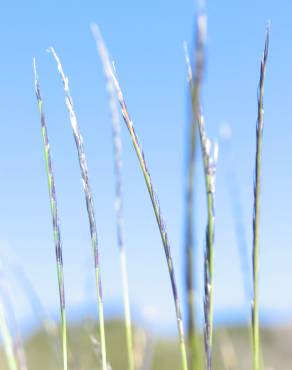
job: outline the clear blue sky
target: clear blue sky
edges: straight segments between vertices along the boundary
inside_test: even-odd
[[[99,235],[104,299],[107,307],[121,307],[121,284],[115,231],[111,125],[102,69],[89,28],[90,22],[96,21],[100,26],[116,67],[137,132],[143,144],[169,233],[178,279],[181,287],[183,226],[184,164],[188,98],[184,57],[182,44],[185,39],[192,45],[194,27],[195,5],[193,1],[150,0],[146,2],[119,1],[57,1],[39,2],[29,0],[25,2],[10,1],[2,4],[0,18],[1,69],[0,100],[1,141],[0,152],[1,177],[0,190],[0,242],[3,247],[13,250],[36,287],[45,305],[52,310],[58,310],[57,284],[50,213],[39,123],[33,86],[32,57],[37,59],[52,150],[63,239],[66,293],[69,312],[84,302],[94,302],[95,295],[88,225],[77,159],[61,84],[53,59],[45,50],[53,45],[60,56],[69,79],[81,130],[84,137],[94,197]],[[208,17],[207,72],[203,93],[203,104],[208,132],[211,138],[219,137],[220,127],[229,124],[232,133],[230,146],[221,143],[217,178],[215,276],[215,320],[232,312],[250,312],[244,301],[243,286],[226,171],[233,167],[238,183],[248,246],[250,250],[252,238],[253,179],[259,67],[267,21],[271,19],[271,40],[265,92],[265,124],[263,153],[260,282],[260,306],[263,317],[273,314],[280,318],[292,311],[292,296],[290,292],[292,277],[291,197],[290,192],[292,185],[290,144],[292,136],[291,89],[292,84],[291,1],[209,1],[207,8]],[[135,312],[150,311],[163,327],[175,328],[174,311],[163,250],[144,183],[128,134],[123,126],[124,152],[124,199],[127,249],[131,299]],[[197,213],[199,221],[197,226],[199,249],[203,249],[206,215],[201,163],[199,162]],[[15,298],[20,316],[26,318],[31,312],[20,291]],[[198,264],[202,266],[202,252]]]

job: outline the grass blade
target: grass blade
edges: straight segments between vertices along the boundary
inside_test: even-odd
[[[213,157],[211,154],[211,143],[206,134],[204,119],[201,113],[200,100],[201,87],[203,77],[205,54],[205,44],[207,20],[205,14],[198,15],[197,26],[196,59],[196,73],[193,77],[192,86],[192,102],[193,114],[198,126],[203,162],[207,201],[207,212],[206,245],[204,261],[204,289],[205,293],[204,302],[204,313],[205,319],[204,332],[206,359],[207,370],[211,370],[213,329],[213,276],[214,264],[213,260],[215,217],[214,207],[215,193],[215,185],[216,165],[218,157],[218,147],[215,142]]]
[[[98,245],[95,215],[92,193],[89,180],[87,163],[85,153],[83,142],[83,139],[79,130],[77,119],[74,109],[73,102],[69,88],[68,79],[65,75],[62,67],[61,62],[54,49],[51,46],[50,50],[57,64],[58,71],[61,77],[64,87],[66,105],[69,113],[71,125],[78,155],[79,162],[85,196],[90,229],[94,260],[98,306],[100,333],[102,367],[103,370],[107,369],[106,351],[105,334],[104,315],[101,282]]]
[[[122,143],[120,129],[121,131],[121,126],[119,112],[116,99],[114,87],[111,77],[108,71],[108,69],[104,68],[104,72],[107,82],[107,86],[110,102],[110,107],[112,119],[112,132],[113,138],[114,160],[115,186],[115,199],[116,211],[117,233],[118,244],[119,248],[121,272],[122,276],[122,284],[124,308],[126,335],[127,346],[128,366],[129,370],[134,370],[134,358],[133,343],[131,319],[129,294],[126,255],[124,241],[124,231],[123,226],[124,222],[123,215],[122,190],[122,175],[121,171],[122,165]],[[97,43],[97,47],[104,66],[106,65],[107,58],[107,52],[101,43]]]
[[[264,113],[263,108],[264,82],[266,73],[266,69],[269,47],[269,26],[267,29],[264,50],[261,61],[260,72],[260,78],[258,92],[258,112],[256,134],[256,149],[255,172],[254,199],[253,230],[253,287],[252,322],[252,336],[253,358],[253,370],[260,370],[260,348],[259,325],[258,277],[259,265],[259,239],[260,217],[260,205],[261,175],[261,156],[262,150],[263,128],[263,117]]]
[[[51,211],[52,217],[54,239],[55,247],[57,270],[59,291],[60,303],[62,334],[63,360],[63,366],[64,370],[67,370],[68,364],[67,357],[67,329],[66,318],[65,301],[64,282],[63,267],[62,246],[59,222],[56,194],[55,183],[52,166],[50,147],[49,142],[46,123],[43,107],[43,103],[40,88],[37,72],[35,58],[33,62],[34,66],[35,90],[41,122],[41,127],[43,143],[47,177]]]
[[[146,162],[144,153],[137,136],[132,121],[128,112],[120,86],[108,57],[103,61],[104,67],[108,72],[108,74],[114,85],[115,89],[121,108],[122,114],[132,140],[144,177],[151,201],[160,232],[168,267],[175,307],[180,345],[182,366],[183,370],[188,370],[187,360],[184,333],[179,296],[178,295],[176,282],[173,263],[170,249],[170,245],[161,212],[158,200],[155,192],[153,186],[149,171]],[[95,24],[93,31],[93,35],[96,39],[97,43],[102,45],[102,49],[107,50],[97,26]]]

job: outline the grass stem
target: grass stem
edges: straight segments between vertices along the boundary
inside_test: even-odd
[[[100,336],[101,350],[102,370],[107,370],[107,368],[105,334],[104,313],[103,307],[102,292],[100,271],[97,232],[94,207],[92,193],[89,180],[88,169],[84,148],[83,139],[79,130],[77,119],[74,109],[73,102],[69,88],[68,78],[64,73],[62,65],[60,60],[54,49],[51,46],[50,50],[57,64],[58,71],[61,77],[64,87],[66,105],[69,113],[71,125],[78,155],[79,163],[84,191],[90,228],[91,240],[94,258],[94,262],[96,285],[98,305],[99,321]]]
[[[12,339],[15,356],[20,370],[27,370],[27,364],[26,357],[23,340],[21,334],[19,326],[17,320],[14,307],[11,298],[10,289],[8,289],[6,278],[7,278],[4,272],[4,269],[0,268],[0,274],[1,278],[0,287],[0,293],[1,299],[5,308],[5,312],[10,313],[8,318],[12,325],[11,332],[15,334]],[[0,266],[2,265],[2,261],[0,261]]]
[[[128,366],[128,370],[134,370],[134,357],[133,342],[131,318],[129,293],[126,255],[124,239],[124,222],[123,213],[122,190],[122,152],[121,127],[119,112],[115,94],[114,86],[111,77],[107,68],[103,68],[107,83],[107,88],[109,96],[112,121],[112,132],[113,140],[114,162],[115,184],[115,204],[116,212],[117,234],[122,280],[122,285],[124,308],[126,335],[127,348]],[[103,43],[97,43],[97,48],[104,67],[109,58],[107,54],[107,50],[103,47]],[[98,32],[93,24],[92,27],[92,32],[94,33]]]
[[[13,342],[7,322],[2,302],[0,302],[0,336],[1,334],[3,340],[4,350],[9,368],[11,370],[19,370],[17,363],[17,360],[14,351],[13,346]]]
[[[260,72],[260,78],[258,92],[258,112],[256,134],[256,149],[255,172],[254,199],[253,230],[253,251],[252,255],[253,263],[253,290],[252,313],[252,336],[253,358],[253,370],[260,370],[260,346],[259,323],[259,297],[258,299],[259,291],[259,245],[260,221],[260,202],[261,180],[261,157],[262,151],[263,129],[263,119],[264,113],[263,106],[264,84],[269,47],[269,27],[268,25],[266,36],[264,50],[261,61]]]
[[[211,154],[211,142],[206,136],[204,119],[201,113],[200,100],[202,82],[204,69],[205,55],[205,45],[207,21],[205,14],[200,14],[197,20],[197,24],[196,59],[196,73],[192,81],[192,102],[193,114],[198,126],[203,161],[205,182],[206,187],[207,207],[206,245],[204,261],[204,313],[205,319],[204,332],[206,359],[207,370],[211,370],[212,364],[212,349],[213,327],[213,280],[214,260],[213,256],[214,252],[215,213],[214,209],[216,164],[218,157],[218,147],[215,142],[213,157]]]
[[[132,140],[133,145],[141,167],[149,194],[159,229],[164,249],[168,267],[176,313],[178,332],[179,337],[182,366],[183,370],[187,370],[188,368],[183,324],[182,319],[180,302],[178,294],[171,251],[167,233],[165,227],[156,193],[155,193],[150,175],[146,162],[144,153],[136,133],[131,119],[127,109],[122,91],[109,59],[108,57],[103,68],[106,68],[115,88],[116,93],[121,107],[122,114]],[[102,44],[104,49],[106,49],[102,37],[96,25],[95,28],[94,37],[97,37],[96,42]]]
[[[189,354],[189,362],[191,370],[197,370],[202,368],[201,359],[201,355],[199,345],[199,337],[198,326],[196,321],[197,303],[197,293],[194,281],[196,270],[194,257],[195,253],[194,236],[194,185],[196,165],[196,152],[197,130],[197,124],[193,114],[192,113],[187,134],[188,139],[187,154],[187,184],[185,202],[185,244],[184,248],[185,262],[185,281],[186,299],[187,321],[187,334]],[[187,67],[190,96],[192,96],[193,82],[192,69],[187,44],[184,43],[185,58]],[[199,85],[196,89],[200,89]]]
[[[39,113],[40,115],[43,144],[48,186],[53,228],[56,258],[58,281],[60,304],[61,324],[63,355],[63,369],[67,370],[68,366],[67,343],[67,331],[66,316],[65,303],[64,280],[63,267],[62,246],[59,222],[56,194],[54,175],[53,172],[50,148],[45,117],[43,108],[43,104],[37,72],[35,58],[33,61],[34,69],[35,89]]]

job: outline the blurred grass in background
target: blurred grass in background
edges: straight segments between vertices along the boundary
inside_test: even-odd
[[[214,359],[213,366],[214,370],[230,369],[245,370],[251,368],[251,355],[247,327],[231,327],[225,328],[215,327],[214,340]],[[137,369],[146,370],[159,370],[180,369],[180,354],[176,339],[160,337],[151,338],[143,329],[135,329],[135,360]],[[98,341],[93,343],[92,337],[97,331],[96,323],[89,321],[69,328],[69,364],[71,369],[90,370],[99,368]],[[265,368],[269,370],[276,369],[291,370],[291,327],[263,327],[261,335],[263,352],[265,360]],[[25,345],[29,370],[57,370],[62,369],[62,359],[60,351],[54,353],[53,346],[49,346],[46,334],[39,330],[27,338]],[[115,370],[123,370],[127,368],[127,356],[123,322],[119,320],[113,320],[106,323],[108,358],[111,368]],[[7,366],[4,354],[0,351],[0,370],[6,370]],[[59,346],[57,330],[55,336],[50,339],[51,343],[56,345],[56,350]]]

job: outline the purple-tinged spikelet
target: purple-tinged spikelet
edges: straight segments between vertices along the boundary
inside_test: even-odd
[[[63,355],[63,364],[64,370],[67,370],[67,333],[66,322],[65,299],[63,267],[62,248],[61,237],[57,204],[55,184],[54,176],[53,172],[50,148],[45,117],[43,107],[43,101],[41,95],[40,87],[36,67],[35,58],[33,62],[34,68],[35,86],[35,90],[41,122],[41,127],[43,142],[45,160],[48,183],[49,196],[50,200],[53,228],[56,258],[58,279],[60,303],[61,318],[62,324],[62,333]]]
[[[155,193],[150,174],[145,158],[144,152],[134,128],[132,120],[127,109],[123,94],[119,84],[118,80],[108,57],[108,53],[106,51],[103,62],[106,73],[112,81],[115,89],[118,100],[120,104],[122,115],[131,137],[144,177],[151,201],[161,236],[168,267],[176,313],[181,352],[182,366],[184,370],[188,369],[184,336],[184,332],[180,304],[177,289],[173,263],[171,254],[169,241],[165,227],[156,193]],[[104,51],[106,49],[104,42],[97,26],[95,25],[93,29],[93,33],[97,42]]]

